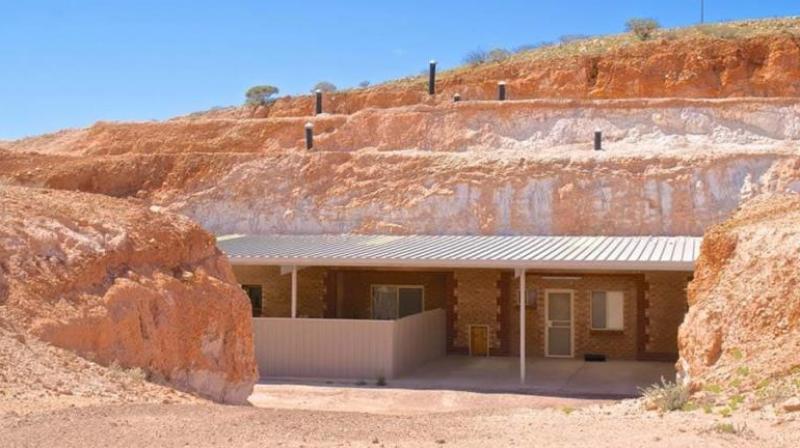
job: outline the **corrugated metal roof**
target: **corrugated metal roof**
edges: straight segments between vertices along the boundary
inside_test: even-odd
[[[453,268],[505,268],[580,270],[629,270],[692,271],[699,252],[701,237],[631,236],[440,236],[418,235],[405,236],[344,234],[346,235],[230,235],[219,237],[217,243],[235,265],[259,264],[291,266],[359,266]]]

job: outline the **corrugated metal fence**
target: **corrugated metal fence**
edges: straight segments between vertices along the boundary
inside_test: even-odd
[[[391,321],[338,319],[278,318],[253,318],[255,350],[261,377],[301,377],[374,379],[380,376],[391,378],[411,370],[422,363],[445,355],[445,310],[437,309]]]

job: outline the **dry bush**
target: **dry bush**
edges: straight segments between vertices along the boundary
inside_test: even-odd
[[[650,39],[656,30],[660,28],[659,22],[654,19],[648,18],[632,18],[626,22],[626,31],[631,32],[639,39],[644,41]]]
[[[667,381],[662,377],[660,382],[643,389],[640,389],[648,408],[652,407],[663,412],[668,412],[682,409],[688,404],[690,396],[689,389],[685,386],[672,382]]]

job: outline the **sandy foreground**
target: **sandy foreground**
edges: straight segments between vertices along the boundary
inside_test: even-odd
[[[251,398],[252,406],[226,406],[197,401],[168,404],[143,403],[81,404],[74,400],[61,407],[26,408],[29,412],[21,413],[4,406],[0,418],[0,445],[7,447],[40,446],[166,446],[286,446],[481,446],[646,446],[650,447],[721,446],[800,447],[800,421],[791,414],[779,416],[749,412],[727,417],[696,412],[676,412],[664,415],[642,411],[638,402],[630,400],[618,402],[504,394],[487,394],[434,390],[402,390],[386,388],[277,385],[259,385]]]

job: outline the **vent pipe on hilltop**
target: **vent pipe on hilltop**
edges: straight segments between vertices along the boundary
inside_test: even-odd
[[[600,131],[595,131],[594,136],[594,150],[597,151],[601,151],[602,149],[602,132]]]
[[[428,91],[429,95],[435,95],[435,89],[436,67],[436,61],[432,59],[429,63],[429,74]]]
[[[498,82],[498,100],[501,101],[505,101],[506,99],[506,85],[505,81],[502,81]]]
[[[308,121],[305,125],[305,133],[306,149],[310,151],[313,147],[313,127],[314,127],[313,123],[309,122]]]
[[[315,92],[315,114],[318,115],[323,113],[323,101],[322,92],[320,89],[316,89]]]

